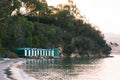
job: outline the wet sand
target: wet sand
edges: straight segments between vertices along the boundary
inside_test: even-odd
[[[33,78],[28,76],[23,70],[18,68],[17,66],[21,65],[23,63],[25,59],[9,59],[11,60],[0,61],[0,80],[36,80]]]
[[[13,59],[10,60],[0,61],[0,79],[3,80],[10,80],[5,73],[6,71],[4,70],[8,68],[9,66],[10,68],[10,64],[11,65],[17,60],[11,60]]]

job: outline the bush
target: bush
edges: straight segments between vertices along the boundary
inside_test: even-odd
[[[1,57],[6,58],[17,58],[17,56],[14,52],[7,50],[1,50],[0,53],[0,59]]]

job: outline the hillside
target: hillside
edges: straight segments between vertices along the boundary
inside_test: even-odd
[[[114,53],[120,54],[120,38],[120,34],[108,33],[106,33],[105,36],[105,38],[108,44],[110,42],[117,43],[119,46],[115,47],[117,46],[112,46],[112,53],[116,54]]]
[[[120,34],[108,33],[105,34],[105,40],[106,38],[107,42],[115,42],[119,44],[120,44]]]
[[[72,2],[72,5],[70,0],[68,0],[70,4],[61,5],[63,4],[61,4],[56,7],[50,6],[48,6],[46,1],[44,0],[19,0],[21,1],[16,0],[6,1],[2,0],[2,2],[0,3],[0,51],[0,56],[4,56],[4,55],[8,56],[9,53],[5,52],[8,51],[16,53],[15,52],[16,48],[25,48],[29,47],[36,48],[59,48],[59,46],[62,50],[62,52],[60,52],[66,56],[70,56],[73,52],[73,54],[76,53],[80,55],[81,56],[95,56],[100,57],[104,55],[104,56],[108,56],[110,53],[111,48],[110,47],[106,42],[104,39],[104,37],[102,33],[101,35],[101,31],[97,30],[94,26],[87,22],[85,22],[85,19],[81,14],[78,9],[76,5]],[[26,9],[26,13],[23,13],[20,11],[21,7],[22,6]],[[25,6],[21,5],[24,4]],[[3,4],[1,4],[1,3],[5,3]],[[5,13],[3,14],[1,14],[1,13]]]

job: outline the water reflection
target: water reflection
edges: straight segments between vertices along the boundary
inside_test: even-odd
[[[108,58],[110,59],[106,58],[105,58],[102,64],[101,69],[99,73],[101,73],[100,78],[101,76],[101,80],[120,80],[120,74],[119,76],[120,72],[120,55],[114,55],[114,58]]]
[[[25,63],[22,67],[26,72],[30,74],[30,76],[32,76],[36,78],[38,80],[120,80],[119,73],[120,75],[120,57],[118,56],[117,56],[113,58],[101,58],[85,59],[72,59],[68,58],[64,59],[45,59],[41,60],[37,59],[27,59],[26,61],[26,65]]]

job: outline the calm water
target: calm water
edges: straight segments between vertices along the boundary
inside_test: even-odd
[[[114,57],[105,58],[101,58],[97,59],[99,58],[89,59],[46,59],[40,60],[28,59],[24,65],[22,67],[25,71],[25,72],[29,73],[29,75],[34,77],[38,80],[120,80],[120,55],[114,55]]]

